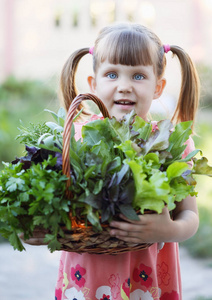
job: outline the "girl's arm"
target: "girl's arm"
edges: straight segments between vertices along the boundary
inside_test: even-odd
[[[118,222],[112,221],[110,225],[111,225],[111,235],[125,241],[137,244],[140,243],[170,242],[181,242],[193,236],[196,232],[198,228],[199,222],[197,206],[195,197],[188,196],[188,197],[178,204],[173,212],[173,219],[171,219],[168,209],[165,207],[161,214],[149,214],[141,215],[139,221],[132,221],[122,216],[122,218],[126,222]]]
[[[198,228],[199,224],[198,207],[197,209],[196,197],[193,197],[189,196],[177,205],[174,211],[173,217],[175,224],[176,222],[178,233],[178,238],[177,242],[180,242],[188,239],[193,236],[196,232]]]

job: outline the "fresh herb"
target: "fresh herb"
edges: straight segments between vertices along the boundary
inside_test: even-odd
[[[49,158],[38,164],[32,163],[30,168],[23,170],[23,164],[19,162],[16,164],[4,164],[5,167],[0,176],[0,184],[1,188],[0,193],[0,219],[2,223],[1,226],[0,231],[3,236],[8,239],[15,249],[23,250],[24,248],[18,237],[18,233],[23,232],[25,239],[29,238],[32,234],[36,226],[40,226],[51,231],[52,237],[52,251],[58,246],[56,242],[58,233],[62,235],[62,231],[58,225],[60,223],[65,223],[70,229],[70,221],[68,216],[70,201],[64,197],[66,177],[61,171],[58,172],[54,170],[50,169],[50,167],[55,167],[56,159],[49,156]]]
[[[26,129],[23,125],[19,128],[20,133],[17,138],[26,145],[26,152],[24,156],[16,159],[11,163],[4,163],[4,168],[0,175],[0,233],[9,240],[14,249],[23,250],[24,248],[18,236],[23,231],[25,240],[32,236],[33,232],[38,226],[47,230],[45,241],[51,251],[60,250],[59,236],[65,236],[61,225],[71,230],[71,221],[69,217],[69,212],[79,219],[83,218],[86,224],[90,222],[96,231],[102,231],[101,224],[117,217],[121,213],[130,219],[138,220],[137,211],[152,210],[160,214],[165,204],[170,211],[174,209],[177,203],[189,195],[196,195],[194,174],[203,174],[212,176],[212,167],[209,166],[206,158],[197,159],[193,158],[200,150],[195,150],[182,160],[182,155],[186,147],[185,143],[191,134],[191,122],[183,122],[175,126],[168,120],[161,120],[153,130],[151,122],[146,122],[132,111],[119,121],[114,118],[98,119],[88,123],[82,127],[82,140],[75,141],[75,129],[73,124],[71,133],[70,150],[71,184],[70,189],[73,196],[70,200],[65,196],[67,178],[62,172],[62,154],[65,111],[61,108],[58,113],[51,112],[56,122],[50,122],[40,125],[31,124]],[[188,163],[192,158],[194,162],[193,168],[189,169]]]

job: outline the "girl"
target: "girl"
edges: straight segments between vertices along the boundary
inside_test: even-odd
[[[154,244],[147,249],[135,252],[131,252],[114,256],[108,255],[97,255],[62,252],[60,263],[55,299],[60,300],[64,299],[75,300],[118,300],[122,299],[127,300],[151,299],[172,300],[182,299],[178,247],[177,243],[185,240],[194,235],[198,227],[198,213],[195,197],[189,196],[176,206],[172,220],[166,207],[161,214],[150,214],[140,216],[140,221],[131,221],[122,216],[123,222],[111,222],[111,235],[128,242],[137,243],[149,242]],[[161,41],[152,31],[138,24],[119,24],[104,28],[100,33],[93,48],[80,49],[72,54],[63,68],[61,79],[61,86],[65,105],[67,109],[77,94],[75,83],[75,75],[79,61],[86,54],[91,53],[93,57],[93,64],[94,76],[88,76],[88,82],[92,93],[96,94],[104,103],[111,115],[119,119],[134,108],[136,113],[145,120],[148,120],[148,114],[152,101],[160,97],[164,89],[167,80],[163,77],[166,65],[166,54],[169,50],[178,58],[181,65],[182,81],[179,99],[172,120],[176,123],[181,121],[194,120],[198,105],[199,95],[198,77],[194,66],[188,54],[182,49],[176,46],[162,45]],[[189,138],[184,155],[192,151],[194,146]],[[158,243],[165,243],[164,247],[158,250]],[[81,129],[80,125],[75,127]]]

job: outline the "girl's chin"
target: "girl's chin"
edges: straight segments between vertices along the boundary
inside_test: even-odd
[[[131,112],[133,110],[130,110],[126,112],[117,112],[117,111],[111,114],[111,116],[113,116],[118,120],[120,121],[126,114]],[[149,121],[147,117],[148,116],[143,116],[139,115],[144,121],[148,122]]]
[[[132,107],[131,109],[119,111],[115,110],[117,111],[112,112],[112,116],[113,116],[118,120],[122,119],[126,114],[130,113],[133,109]]]
[[[117,120],[121,120],[127,113],[128,112],[124,113],[116,113],[114,116]]]

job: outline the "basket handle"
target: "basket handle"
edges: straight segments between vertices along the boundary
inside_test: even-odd
[[[80,94],[74,98],[69,108],[64,126],[63,140],[62,161],[62,166],[63,174],[65,174],[68,178],[66,185],[66,196],[69,198],[73,197],[72,196],[69,187],[71,186],[71,182],[70,173],[71,172],[70,165],[70,157],[69,153],[70,149],[70,144],[71,128],[75,114],[76,110],[83,100],[91,100],[98,105],[99,108],[104,118],[109,117],[110,119],[110,115],[107,109],[102,101],[96,96],[92,94],[88,93],[85,94]]]

